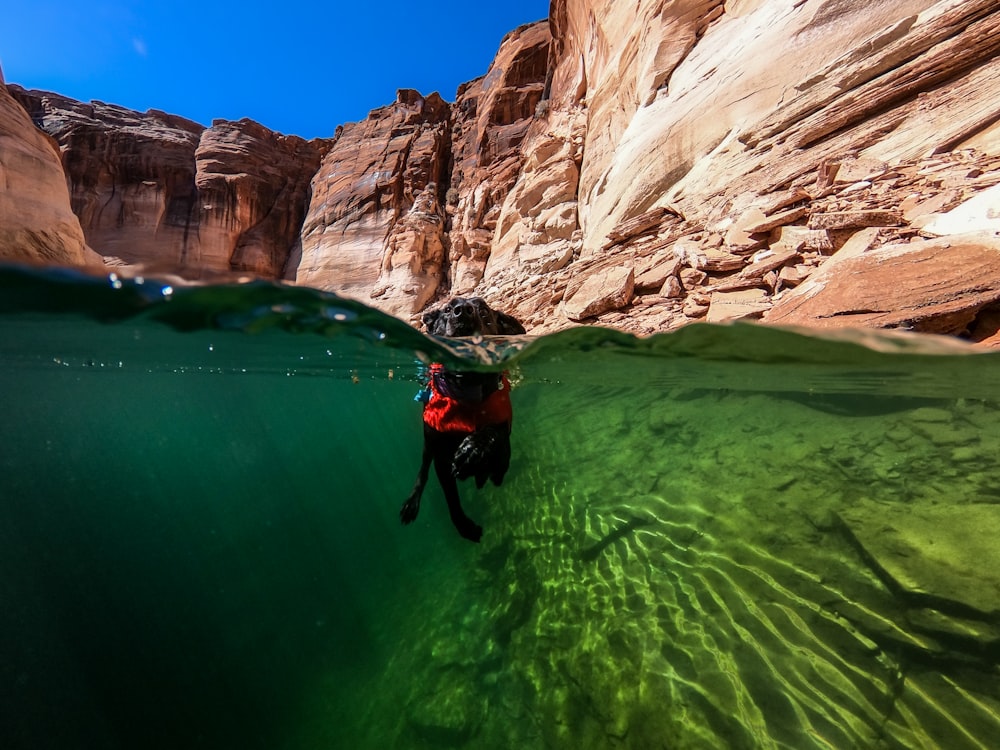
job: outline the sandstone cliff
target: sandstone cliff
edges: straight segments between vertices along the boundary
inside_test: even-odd
[[[705,317],[718,320],[749,315],[789,323],[816,323],[818,307],[790,309],[784,290],[803,281],[854,236],[869,248],[923,238],[928,215],[945,212],[999,181],[997,96],[1000,11],[992,1],[912,0],[897,3],[833,2],[720,2],[716,0],[644,0],[627,6],[607,0],[556,0],[552,4],[553,48],[547,129],[524,147],[535,155],[558,134],[570,140],[581,117],[586,127],[577,186],[579,257],[562,272],[536,275],[514,287],[500,274],[486,281],[486,296],[511,299],[522,316],[557,299],[563,316],[533,316],[533,322],[548,329],[569,316],[647,332]],[[892,324],[924,330],[964,332],[982,310],[998,300],[999,279],[985,268],[980,281],[988,290],[942,318],[921,313],[923,288],[911,290],[908,272],[923,265],[915,258],[897,264],[895,290],[879,307],[898,310]],[[812,285],[809,295],[827,299],[823,324],[876,324],[876,319],[847,315],[855,304],[829,285]],[[940,296],[964,297],[966,270],[952,257],[939,257],[933,278]],[[497,244],[533,254],[544,239],[522,232],[515,239]],[[989,234],[962,241],[995,254],[997,239]],[[530,193],[534,175],[526,169],[513,191]],[[557,153],[533,171],[537,175],[565,158]],[[885,277],[873,277],[863,284],[878,290]],[[852,264],[855,276],[878,262]]]
[[[470,294],[480,285],[491,252],[501,205],[525,162],[521,147],[542,95],[547,69],[549,38],[547,22],[519,28],[507,35],[487,75],[460,87],[455,104],[449,106],[436,92],[425,97],[414,91],[401,90],[394,104],[373,111],[365,121],[343,126],[313,181],[312,197],[303,230],[301,254],[288,270],[290,279],[353,296],[407,319],[422,311],[439,293]]]
[[[51,139],[33,126],[27,114],[6,91],[0,71],[0,258],[21,262],[101,267],[101,258],[87,247],[79,222],[71,209],[69,197],[57,147]]]
[[[497,56],[485,76],[460,87],[456,99],[452,141],[453,157],[450,200],[447,207],[451,218],[449,283],[453,294],[465,295],[473,293],[484,277],[489,259],[495,257],[495,237],[503,205],[508,193],[524,168],[527,153],[522,148],[530,126],[536,119],[536,110],[544,95],[550,43],[549,27],[546,22],[518,28],[504,39]]]
[[[247,119],[238,122],[216,121],[211,128],[156,110],[140,113],[102,102],[81,103],[55,94],[27,91],[12,85],[9,90],[38,127],[54,138],[60,149],[73,207],[90,246],[100,252],[110,266],[134,265],[196,277],[208,272],[246,271],[273,278],[281,276],[290,253],[297,243],[309,184],[327,144],[279,135]]]
[[[993,343],[1000,314],[1000,271],[997,267],[1000,166],[1000,10],[992,0],[902,0],[894,4],[843,0],[636,0],[553,0],[549,20],[511,31],[485,76],[460,87],[454,103],[412,91],[320,142],[286,138],[247,121],[202,127],[156,111],[141,115],[98,103],[84,105],[52,95],[10,90],[60,146],[76,212],[90,244],[111,261],[177,267],[189,275],[202,268],[247,271],[338,291],[408,319],[445,294],[479,294],[515,313],[537,333],[587,321],[647,334],[702,319],[760,318],[782,324],[887,326],[960,334]]]
[[[326,155],[312,184],[312,195],[302,232],[301,251],[290,268],[290,277],[300,283],[337,291],[366,301],[378,283],[387,311],[406,315],[415,309],[403,309],[400,303],[412,295],[416,309],[425,305],[437,288],[444,260],[444,222],[437,203],[436,186],[446,180],[450,107],[437,93],[424,97],[412,90],[401,90],[395,103],[372,112],[367,120],[339,128],[333,146]],[[393,231],[406,215],[412,224],[406,236]],[[433,185],[419,208],[415,199]]]

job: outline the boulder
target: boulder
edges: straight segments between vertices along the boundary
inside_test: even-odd
[[[569,320],[580,321],[600,315],[609,311],[625,307],[632,301],[634,290],[634,268],[613,268],[602,274],[594,274],[587,278],[576,292],[564,302],[564,313]]]
[[[749,289],[730,292],[714,292],[711,297],[710,305],[706,317],[707,322],[721,322],[737,320],[758,318],[771,307],[771,302],[765,291],[761,289]]]
[[[817,213],[810,216],[808,223],[808,228],[814,230],[837,230],[868,227],[896,226],[902,223],[902,215],[896,210],[874,209],[873,210],[845,211],[826,213]]]
[[[922,227],[926,233],[939,236],[975,232],[991,232],[1000,235],[1000,185],[996,185],[979,193],[955,208],[939,216]]]
[[[805,216],[808,211],[808,207],[804,206],[797,207],[778,212],[755,221],[748,222],[740,228],[749,234],[769,232],[780,227],[791,224]]]
[[[979,233],[888,245],[863,252],[848,247],[835,254],[793,291],[784,294],[764,317],[766,323],[836,328],[857,326],[903,328],[926,332],[958,334],[966,330],[981,309],[1000,300],[1000,236]]]
[[[995,619],[1000,616],[1000,550],[994,542],[1000,533],[1000,506],[986,503],[935,505],[868,501],[858,501],[838,514],[843,527],[870,566],[891,588],[911,604]]]
[[[781,248],[796,251],[807,251],[827,254],[832,252],[834,248],[828,231],[824,229],[816,230],[801,226],[780,226],[777,238],[771,242],[771,249]]]
[[[671,251],[658,255],[648,262],[642,270],[638,272],[635,278],[635,293],[644,293],[657,292],[662,289],[668,278],[675,277],[680,269],[682,264],[681,258]]]

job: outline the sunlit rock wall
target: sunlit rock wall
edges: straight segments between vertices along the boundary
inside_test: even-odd
[[[552,50],[546,98],[539,110],[547,122],[534,125],[524,145],[526,161],[500,218],[481,292],[512,307],[538,330],[562,327],[580,318],[645,333],[704,318],[760,317],[789,288],[802,281],[855,231],[889,226],[874,245],[906,239],[922,230],[907,217],[870,216],[834,230],[805,256],[780,232],[785,226],[808,231],[812,215],[854,208],[891,210],[908,196],[902,182],[892,182],[894,165],[904,163],[919,174],[941,166],[920,161],[953,152],[957,180],[962,162],[975,182],[960,184],[933,210],[946,210],[995,183],[990,153],[997,153],[999,129],[995,103],[1000,93],[1000,8],[987,0],[903,0],[893,4],[857,0],[774,2],[703,0],[643,0],[627,4],[601,0],[555,0],[551,5]],[[570,264],[564,267],[558,242],[568,242]],[[758,253],[772,253],[779,259],[760,266]],[[605,278],[614,290],[592,281]]]
[[[25,111],[6,90],[0,71],[0,258],[22,262],[101,267],[101,258],[87,247],[79,221],[72,210],[57,146],[52,139],[35,127]]]
[[[289,277],[299,283],[331,290],[367,301],[383,273],[383,261],[387,243],[396,224],[412,209],[415,198],[431,184],[443,185],[447,175],[450,107],[437,93],[424,96],[413,90],[399,90],[396,103],[374,110],[366,120],[338,128],[336,139],[312,181],[311,199],[301,234],[301,250],[289,268]],[[406,262],[399,256],[393,261],[397,266],[411,261],[424,281],[408,291],[386,283],[383,294],[391,288],[415,299],[410,308],[417,308],[429,298],[425,285],[432,284],[431,295],[439,280],[421,270],[425,264],[443,266],[444,258],[436,240],[411,245],[417,256]],[[410,312],[402,299],[384,300],[397,312]],[[444,231],[442,227],[426,227],[433,234]]]
[[[453,162],[448,210],[451,221],[450,244],[450,287],[454,294],[469,294],[482,280],[488,262],[499,256],[495,241],[503,207],[511,188],[525,167],[526,154],[522,147],[544,95],[550,40],[548,22],[541,22],[516,29],[504,39],[487,74],[460,87],[455,101],[452,140]]]
[[[553,82],[553,105],[565,107],[587,103],[587,135],[579,189],[585,252],[597,252],[615,226],[657,205],[673,204],[688,218],[706,215],[743,191],[763,192],[783,186],[824,159],[854,150],[884,159],[917,156],[931,151],[954,148],[995,124],[995,115],[973,106],[965,94],[995,101],[997,37],[990,33],[997,24],[995,3],[913,0],[892,3],[848,2],[722,2],[718,0],[645,0],[629,5],[597,0],[556,0],[552,8],[557,51]]]

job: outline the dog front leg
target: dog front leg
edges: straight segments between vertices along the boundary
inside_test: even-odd
[[[443,491],[448,507],[451,520],[461,536],[474,542],[480,542],[483,529],[465,514],[461,504],[457,482],[452,472],[452,463],[449,456],[439,456],[434,459],[435,470]]]
[[[421,463],[415,484],[409,496],[400,509],[400,520],[403,525],[407,525],[413,522],[418,516],[422,494],[428,479],[429,471],[433,456],[433,452],[429,442],[425,436]]]

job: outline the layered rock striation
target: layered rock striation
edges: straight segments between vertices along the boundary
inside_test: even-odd
[[[79,221],[72,210],[57,146],[49,136],[34,127],[26,112],[6,90],[0,72],[0,258],[17,262],[101,267],[101,258],[87,246]]]
[[[201,269],[245,271],[341,292],[409,320],[446,294],[478,294],[511,311],[539,333],[584,321],[647,334],[702,319],[718,321],[749,317],[777,323],[884,326],[953,333],[993,343],[1000,314],[1000,273],[994,271],[1000,174],[1000,10],[991,0],[905,0],[891,4],[844,0],[767,3],[751,0],[640,0],[627,6],[610,0],[553,0],[549,19],[511,31],[484,77],[460,86],[454,102],[408,90],[361,122],[344,125],[329,139],[307,142],[278,135],[247,121],[202,127],[158,112],[139,113],[9,87],[37,124],[59,142],[76,214],[90,244],[111,262],[171,266],[191,275]],[[886,282],[881,258],[894,257],[895,287],[873,304]],[[982,276],[973,295],[967,281],[971,256]],[[933,282],[917,278],[933,257]],[[829,281],[848,269],[856,284]],[[928,294],[948,305],[925,305]],[[873,314],[854,314],[862,302]]]
[[[993,3],[920,0],[885,5],[858,2],[722,3],[717,0],[643,1],[628,7],[598,0],[558,0],[552,4],[553,50],[548,118],[573,115],[584,120],[582,155],[576,192],[579,240],[574,261],[564,270],[530,276],[515,286],[498,276],[486,295],[510,299],[523,316],[555,305],[562,315],[531,318],[542,330],[564,326],[566,319],[594,321],[646,333],[706,318],[761,317],[856,234],[881,229],[865,249],[929,237],[914,211],[900,213],[901,204],[941,200],[925,212],[940,212],[995,184],[999,130],[996,112],[999,12]],[[966,326],[903,313],[892,323],[918,329],[964,333],[999,298],[992,292],[967,299]],[[963,274],[943,260],[936,281],[939,294],[965,299]],[[912,310],[922,306],[922,287],[894,294],[888,306]],[[812,291],[827,298],[831,309],[851,304],[828,284]],[[875,320],[830,314],[825,324],[875,324]],[[525,169],[513,191],[529,192],[535,177]],[[525,145],[529,154],[541,154],[551,135]],[[563,158],[558,154],[533,171],[538,176]],[[841,220],[823,218],[827,213],[859,212]],[[631,290],[621,269],[631,269],[635,282]],[[803,311],[793,322],[810,324],[814,319]],[[554,128],[569,139],[573,131],[565,125]]]
[[[294,281],[349,294],[406,319],[414,317],[440,293],[468,294],[477,291],[492,253],[501,207],[525,162],[522,146],[542,98],[547,71],[549,35],[547,22],[517,28],[504,39],[488,74],[459,88],[455,104],[447,104],[436,92],[425,97],[413,90],[400,90],[396,103],[373,111],[365,121],[343,126],[313,181],[312,199],[302,233],[301,255],[288,274]]]
[[[544,94],[551,37],[547,22],[514,29],[504,40],[498,54],[486,75],[459,88],[456,99],[452,141],[453,166],[447,207],[451,218],[449,280],[452,291],[459,295],[473,293],[486,274],[488,263],[498,256],[496,238],[509,192],[526,166],[527,153],[522,147],[530,129],[539,127],[537,113]]]
[[[195,154],[195,187],[198,198],[198,251],[206,264],[279,279],[285,274],[291,258],[298,246],[311,181],[329,144],[321,140],[312,141],[277,134],[251,121],[244,119],[236,122],[217,121],[201,135]]]
[[[88,242],[112,266],[134,266],[182,273],[190,278],[213,272],[243,271],[280,278],[293,248],[297,245],[309,183],[328,144],[279,135],[251,121],[216,121],[210,128],[157,110],[141,113],[101,102],[82,103],[50,93],[26,91],[14,85],[8,88],[39,128],[55,139],[60,150],[73,208]]]
[[[289,277],[299,283],[337,291],[366,301],[374,291],[386,310],[399,314],[412,313],[427,303],[437,288],[445,258],[443,239],[444,225],[436,189],[447,180],[450,107],[437,93],[425,97],[413,90],[399,90],[396,103],[373,111],[366,120],[338,128],[336,139],[312,181],[312,194],[301,235],[301,249],[289,269]],[[399,224],[408,218],[407,231]]]

